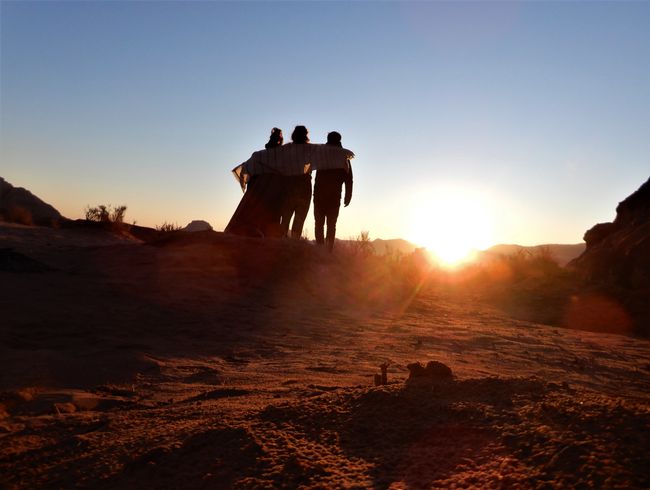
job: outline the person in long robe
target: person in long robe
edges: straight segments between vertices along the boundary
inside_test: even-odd
[[[230,233],[247,236],[257,236],[262,237],[279,236],[283,233],[280,224],[281,215],[286,195],[286,177],[271,169],[266,173],[262,173],[250,176],[245,185],[246,190],[239,204],[224,231]],[[266,151],[282,146],[283,142],[283,137],[281,129],[273,128],[268,142],[265,146]]]

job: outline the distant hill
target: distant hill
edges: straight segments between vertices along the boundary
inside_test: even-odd
[[[54,207],[46,203],[26,189],[19,187],[15,187],[0,176],[0,219],[4,221],[29,225],[34,224],[38,225],[51,226],[59,222],[63,217]]]
[[[481,253],[483,256],[498,255],[513,255],[518,253],[522,253],[522,251],[529,252],[535,255],[548,250],[551,256],[560,266],[564,266],[574,259],[581,255],[585,249],[585,243],[577,244],[545,244],[533,246],[524,246],[512,244],[499,244],[489,248]]]
[[[489,248],[479,253],[479,258],[488,258],[492,256],[507,255],[513,255],[518,253],[527,252],[533,254],[537,254],[548,251],[550,255],[560,266],[564,266],[568,263],[582,254],[585,249],[585,243],[578,244],[546,244],[531,246],[525,246],[513,244],[499,244]],[[381,255],[391,252],[398,252],[405,255],[411,254],[412,252],[420,247],[404,239],[376,239],[371,242],[376,254]]]
[[[498,244],[483,251],[479,252],[479,259],[492,257],[502,255],[513,255],[518,253],[527,252],[533,254],[537,254],[548,251],[553,259],[561,266],[564,266],[574,259],[580,256],[586,248],[584,243],[577,244],[544,244],[532,246],[525,246],[513,244]],[[398,252],[405,255],[411,254],[412,252],[420,247],[404,239],[376,239],[371,242],[376,254],[383,255],[390,252],[394,253]]]
[[[416,249],[420,247],[404,239],[376,239],[371,242],[376,254],[380,255],[384,255],[390,252],[394,253],[398,252],[405,255],[412,253]]]

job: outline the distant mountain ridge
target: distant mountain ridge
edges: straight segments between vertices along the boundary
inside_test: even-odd
[[[398,253],[406,255],[411,253],[420,247],[404,239],[376,239],[371,242],[376,255],[385,255],[389,253]]]
[[[514,255],[525,251],[534,254],[549,253],[551,258],[555,260],[560,266],[564,266],[574,259],[581,255],[585,249],[585,243],[579,243],[577,244],[544,244],[532,246],[524,246],[513,244],[499,244],[489,248],[482,252],[482,255]]]
[[[542,253],[548,253],[560,266],[564,266],[574,259],[581,255],[585,249],[585,243],[580,243],[576,244],[543,244],[531,246],[525,246],[514,244],[498,244],[491,247],[478,253],[479,260],[504,255],[513,255],[524,252],[530,253],[534,255]],[[404,239],[376,239],[371,242],[374,250],[379,255],[390,253],[410,254],[417,249],[422,248]]]

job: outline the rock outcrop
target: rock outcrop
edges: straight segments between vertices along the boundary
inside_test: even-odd
[[[568,265],[584,280],[586,294],[578,295],[572,306],[583,312],[576,316],[583,322],[589,315],[596,316],[600,323],[619,324],[621,331],[630,331],[638,335],[646,336],[650,335],[650,258],[650,178],[640,188],[616,206],[616,219],[610,223],[599,223],[585,233],[586,251]],[[582,301],[594,297],[599,301]],[[623,319],[615,322],[612,316]],[[581,301],[585,303],[585,307],[579,308]]]
[[[447,365],[437,361],[429,361],[426,366],[419,362],[408,364],[407,367],[409,371],[409,380],[420,379],[427,379],[431,381],[441,381],[452,380],[454,376],[451,369]]]
[[[211,225],[207,222],[202,220],[192,220],[186,227],[182,229],[182,231],[189,232],[212,231],[213,229]]]
[[[650,178],[636,191],[617,205],[615,221],[608,223],[599,223],[585,233],[586,251],[570,263],[583,277],[589,281],[636,289],[650,287]]]
[[[52,206],[43,201],[24,188],[15,187],[0,176],[0,219],[9,222],[29,225],[33,224],[45,226],[51,226],[56,224],[63,219],[62,215]]]

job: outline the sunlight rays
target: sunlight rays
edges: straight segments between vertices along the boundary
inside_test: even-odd
[[[434,260],[444,266],[452,267],[472,259],[476,251],[487,248],[493,244],[494,237],[493,228],[494,215],[490,201],[485,194],[465,186],[453,185],[435,186],[416,199],[412,208],[409,237],[411,241],[427,249]]]

